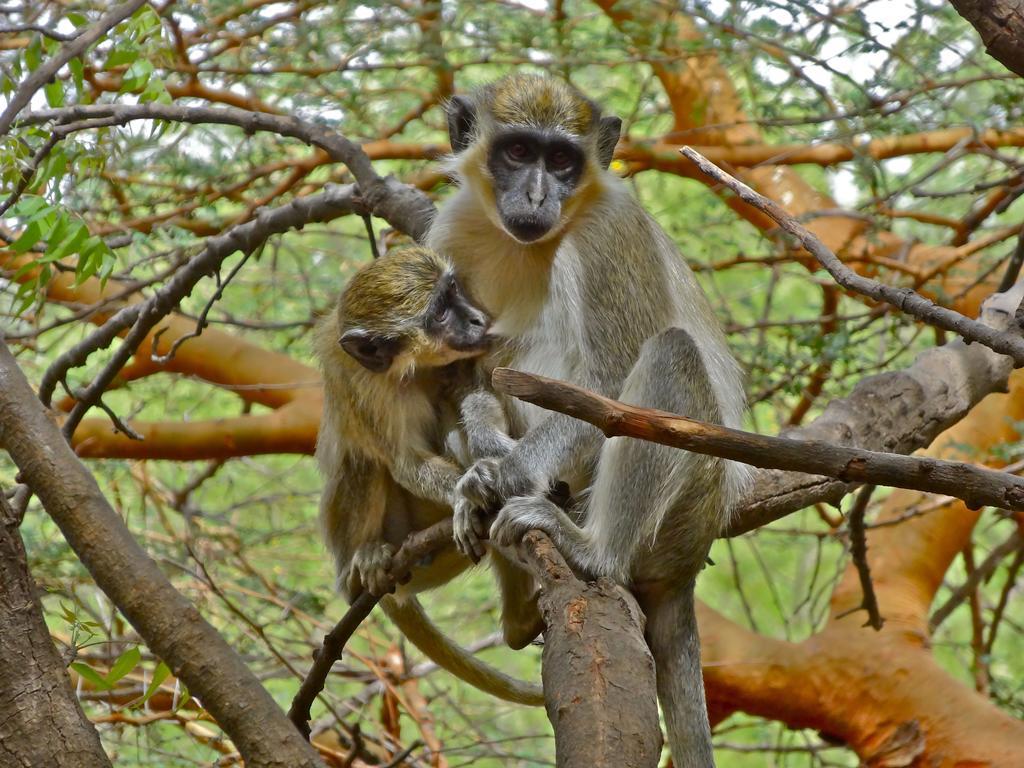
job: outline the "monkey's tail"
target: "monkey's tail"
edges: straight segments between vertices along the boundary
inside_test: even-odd
[[[485,692],[507,701],[534,706],[545,704],[541,686],[516,679],[479,660],[465,649],[453,643],[429,618],[416,598],[410,597],[401,601],[386,595],[379,603],[387,615],[413,644],[431,660],[465,682]]]
[[[673,764],[678,768],[715,768],[701,667],[700,646],[691,585],[687,588],[664,596],[646,608],[646,636],[655,661],[658,697],[662,707]]]

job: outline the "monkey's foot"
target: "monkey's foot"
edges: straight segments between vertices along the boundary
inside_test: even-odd
[[[543,495],[512,497],[500,511],[490,529],[490,539],[497,545],[511,547],[517,545],[529,530],[539,530],[547,534],[561,553],[573,568],[580,569],[585,559],[586,547],[586,536],[561,509]]]
[[[349,580],[349,594],[355,594],[364,589],[374,596],[379,597],[395,590],[389,575],[395,548],[386,542],[369,542],[358,548],[353,555]]]

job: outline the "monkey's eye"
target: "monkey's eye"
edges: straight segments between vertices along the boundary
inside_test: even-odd
[[[529,149],[525,143],[521,142],[516,142],[509,145],[506,149],[506,153],[509,158],[515,161],[522,161],[528,158],[530,153]]]
[[[438,323],[443,323],[447,321],[449,317],[450,313],[450,308],[447,306],[442,306],[436,310],[434,316],[434,320]]]
[[[571,154],[565,150],[554,150],[547,158],[549,166],[557,170],[563,170],[569,168],[573,161]]]

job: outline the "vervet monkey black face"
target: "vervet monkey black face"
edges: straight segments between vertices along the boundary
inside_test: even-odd
[[[559,134],[535,129],[521,128],[502,131],[493,140],[487,162],[493,182],[497,208],[503,225],[509,233],[518,240],[525,243],[536,241],[552,230],[560,221],[563,202],[573,194],[585,169],[584,152],[575,140]]]
[[[424,317],[423,327],[428,337],[435,340],[441,345],[459,352],[484,352],[493,339],[487,334],[490,319],[483,311],[475,307],[467,300],[455,275],[449,270],[439,280]]]
[[[411,247],[394,251],[367,265],[350,281],[339,303],[339,321],[342,332],[338,342],[344,351],[368,370],[377,373],[389,372],[401,359],[400,373],[404,375],[419,367],[428,368],[442,366],[459,359],[483,353],[490,344],[488,316],[468,301],[448,261],[427,248]]]
[[[526,76],[506,79],[474,95],[454,97],[447,106],[448,128],[454,153],[472,155],[484,177],[480,182],[491,187],[496,216],[503,230],[521,243],[530,244],[561,232],[599,173],[609,166],[621,130],[620,118],[600,115],[600,108],[570,88],[551,88],[545,79]]]

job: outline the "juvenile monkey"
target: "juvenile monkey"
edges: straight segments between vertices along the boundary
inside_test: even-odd
[[[350,601],[364,589],[380,597],[387,589],[392,555],[409,534],[448,517],[456,500],[454,489],[464,469],[442,453],[446,441],[462,453],[462,461],[506,454],[512,445],[500,405],[490,392],[473,390],[473,359],[490,347],[489,318],[466,298],[449,262],[430,249],[415,247],[392,251],[362,268],[343,291],[336,309],[317,325],[314,344],[323,371],[325,400],[316,453],[325,484],[321,505],[321,522],[326,542],[334,557],[341,587]],[[473,563],[451,547],[413,571],[411,581],[380,601],[384,610],[409,639],[435,662],[477,687],[508,700],[535,704],[543,701],[538,687],[507,677],[450,642],[428,619],[413,594],[448,582]],[[524,645],[540,631],[531,578],[494,551],[491,558],[504,599],[503,620],[510,641]]]
[[[494,331],[508,340],[494,356],[503,365],[567,381],[625,401],[737,427],[745,404],[740,373],[703,292],[670,239],[608,168],[622,124],[566,83],[544,77],[513,75],[449,102],[448,123],[454,155],[448,167],[460,186],[432,223],[426,243],[450,256],[468,288],[494,319]],[[478,507],[504,504],[490,530],[491,540],[513,544],[530,528],[546,531],[576,568],[590,575],[608,575],[632,587],[647,617],[646,636],[656,662],[658,687],[674,761],[681,768],[713,766],[693,601],[694,581],[747,476],[740,464],[623,438],[607,440],[591,425],[515,401],[507,404],[516,444],[503,459],[478,461],[459,484],[459,492]],[[580,528],[539,493],[556,477],[568,481],[574,493],[590,485]],[[464,552],[476,550],[482,521],[464,504],[455,513],[456,540]]]

